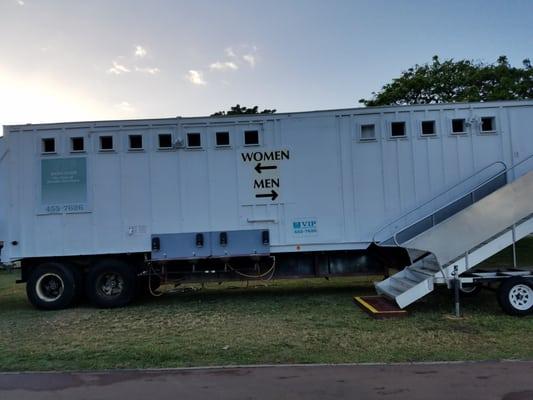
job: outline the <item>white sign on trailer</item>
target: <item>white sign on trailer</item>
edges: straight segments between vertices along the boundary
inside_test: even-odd
[[[240,153],[241,161],[245,163],[251,170],[251,175],[250,187],[254,200],[261,202],[266,201],[270,203],[274,202],[279,203],[282,190],[279,171],[280,167],[280,161],[286,160],[290,160],[290,151],[285,148],[280,150],[258,151]]]

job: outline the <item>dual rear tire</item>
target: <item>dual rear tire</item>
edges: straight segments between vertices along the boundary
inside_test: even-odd
[[[32,270],[28,278],[26,288],[28,299],[36,308],[44,310],[54,310],[67,308],[77,300],[85,295],[90,302],[97,307],[106,308],[122,307],[130,303],[135,296],[137,288],[137,277],[134,268],[121,260],[101,260],[90,268],[83,280],[81,268],[60,263],[43,263]]]
[[[78,294],[82,292],[81,281],[74,270],[66,265],[58,263],[45,263],[40,265],[30,273],[26,286],[26,290],[28,299],[36,308],[44,310],[53,310],[67,308],[73,303]]]
[[[136,288],[137,278],[134,269],[125,262],[117,260],[103,260],[92,267],[87,274],[85,289],[85,293],[91,304],[101,308],[109,308],[122,307],[130,303],[133,299],[136,293]]]

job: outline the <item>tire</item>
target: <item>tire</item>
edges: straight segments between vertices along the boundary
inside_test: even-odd
[[[30,274],[26,286],[27,296],[31,304],[37,308],[43,310],[57,310],[66,308],[70,306],[75,298],[78,289],[74,273],[65,265],[58,263],[44,263],[35,268]]]
[[[460,288],[460,295],[463,297],[473,297],[480,293],[482,289],[482,286],[478,285],[474,286],[464,286]]]
[[[89,269],[85,281],[85,293],[90,302],[95,306],[102,308],[112,308],[125,306],[131,302],[135,296],[137,279],[134,268],[123,261],[117,260],[103,260]]]
[[[498,290],[498,300],[501,307],[505,313],[515,316],[524,316],[533,313],[533,283],[529,280],[519,277],[514,277],[503,281]]]

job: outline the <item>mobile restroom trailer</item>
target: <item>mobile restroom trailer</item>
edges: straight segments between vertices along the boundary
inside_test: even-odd
[[[66,307],[83,292],[97,306],[120,306],[129,303],[140,289],[153,291],[162,281],[193,282],[267,278],[326,276],[382,273],[385,267],[412,266],[435,256],[432,244],[423,243],[420,248],[403,244],[435,229],[530,172],[529,156],[533,154],[533,101],[496,102],[364,108],[276,114],[70,123],[5,126],[0,149],[0,191],[4,200],[0,207],[0,223],[3,263],[20,259],[29,299],[35,306],[48,309]],[[438,259],[433,261],[434,274],[426,278],[423,270],[376,289],[403,306],[433,289],[432,284],[452,279]],[[425,287],[406,302],[398,298],[407,290]],[[479,243],[488,240],[481,234]]]

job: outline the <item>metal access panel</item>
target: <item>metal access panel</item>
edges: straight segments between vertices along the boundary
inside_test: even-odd
[[[206,258],[211,255],[211,237],[210,233],[199,232],[197,233],[174,233],[168,234],[152,235],[152,249],[151,256],[152,260],[179,259],[189,259]]]
[[[164,260],[197,259],[213,257],[232,257],[262,255],[270,255],[270,236],[268,230],[238,230],[236,231],[221,231],[197,233],[177,233],[156,235],[152,235],[152,249],[151,256],[152,260]]]
[[[215,257],[231,257],[257,255],[270,255],[270,247],[269,230],[238,230],[236,231],[211,232],[212,256]]]

